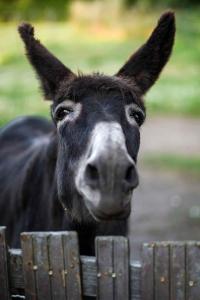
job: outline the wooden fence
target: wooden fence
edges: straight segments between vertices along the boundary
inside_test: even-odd
[[[96,257],[79,256],[77,233],[73,232],[51,232],[23,233],[21,236],[21,243],[22,249],[8,249],[5,236],[5,227],[0,227],[0,300],[16,299],[41,300],[65,300],[78,300],[82,299],[86,296],[95,297],[100,300],[193,300],[200,300],[200,243],[196,242],[161,242],[143,245],[142,255],[142,259],[141,263],[129,262],[129,253],[128,240],[123,237],[98,237],[95,244],[96,252]]]

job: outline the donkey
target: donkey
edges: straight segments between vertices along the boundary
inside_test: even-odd
[[[175,32],[175,18],[173,12],[166,12],[161,17],[155,29],[145,44],[135,52],[118,72],[113,76],[108,76],[98,73],[87,75],[80,74],[76,75],[44,47],[34,36],[34,28],[29,24],[24,23],[18,27],[19,33],[25,45],[27,57],[35,70],[41,84],[45,99],[51,100],[51,112],[52,122],[40,117],[19,117],[0,130],[0,219],[2,224],[7,226],[9,243],[13,247],[19,247],[19,236],[22,231],[74,230],[79,233],[80,253],[90,255],[94,253],[93,242],[96,235],[127,235],[127,219],[131,210],[131,201],[133,190],[138,186],[138,176],[136,165],[140,141],[140,127],[145,119],[145,108],[143,96],[155,82],[164,66],[168,60],[172,50]]]

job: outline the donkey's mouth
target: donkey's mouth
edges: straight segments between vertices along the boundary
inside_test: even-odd
[[[105,221],[122,220],[127,219],[129,216],[131,212],[130,205],[130,203],[129,203],[124,210],[120,211],[116,213],[109,213],[109,214],[105,212],[95,209],[89,209],[90,212],[93,218],[98,222]]]

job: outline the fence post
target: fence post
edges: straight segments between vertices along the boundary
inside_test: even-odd
[[[124,237],[115,236],[113,237],[96,237],[96,248],[97,270],[97,300],[122,300],[129,300],[129,252],[128,239]]]
[[[8,264],[8,260],[7,249],[6,239],[5,235],[6,229],[5,227],[0,227],[0,299],[6,300],[10,299],[9,286]]]
[[[74,232],[36,232],[34,233],[21,233],[21,239],[23,260],[23,264],[25,284],[25,291],[26,299],[37,300],[51,299],[54,300],[67,300],[65,299],[81,300],[81,287],[80,272],[79,251],[77,234]]]

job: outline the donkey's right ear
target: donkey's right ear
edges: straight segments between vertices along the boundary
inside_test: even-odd
[[[76,76],[71,72],[71,70],[66,67],[52,54],[37,40],[35,39],[34,34],[34,28],[30,24],[24,23],[17,27],[21,37],[25,44],[27,56],[30,62],[34,68],[41,82],[41,85],[46,99],[50,100],[54,100],[57,91],[60,85],[63,80],[68,80]]]

